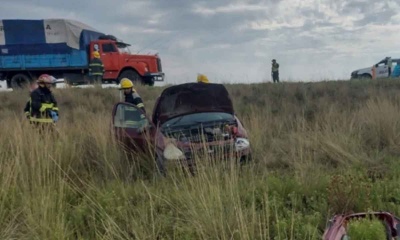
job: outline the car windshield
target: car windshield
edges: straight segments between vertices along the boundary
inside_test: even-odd
[[[197,113],[185,115],[177,117],[170,119],[163,124],[162,127],[164,128],[181,126],[186,125],[198,124],[216,122],[229,122],[234,121],[234,117],[232,114],[221,112],[204,112],[202,113]]]

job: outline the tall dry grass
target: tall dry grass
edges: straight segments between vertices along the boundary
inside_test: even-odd
[[[112,107],[118,100],[118,91],[109,89],[80,89],[54,90],[60,106],[59,135],[40,135],[24,119],[22,110],[27,99],[27,92],[0,93],[0,239],[320,239],[328,218],[334,213],[374,210],[387,210],[399,214],[400,191],[398,187],[400,173],[398,165],[400,137],[399,82],[387,80],[379,82],[327,82],[311,84],[292,83],[247,85],[226,85],[232,96],[237,114],[248,130],[255,160],[241,168],[228,161],[212,165],[207,162],[200,166],[196,176],[191,177],[181,171],[171,171],[167,177],[162,177],[153,169],[152,157],[132,156],[123,152],[111,136],[109,127]],[[150,87],[138,87],[149,113],[162,88]]]

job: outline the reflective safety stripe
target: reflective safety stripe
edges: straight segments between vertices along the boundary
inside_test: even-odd
[[[30,121],[34,122],[49,123],[53,123],[53,121],[50,117],[50,119],[48,118],[42,118],[30,117]]]
[[[103,72],[95,72],[91,74],[94,75],[98,75],[102,76],[103,74]]]
[[[145,126],[148,124],[141,122],[143,121],[125,121],[125,125],[127,126],[136,127],[140,127]]]
[[[140,107],[144,107],[144,104],[143,103],[139,103],[138,105],[137,103],[137,107],[142,108]]]
[[[49,109],[53,108],[54,104],[53,103],[49,104],[45,103],[43,103],[42,102],[41,107],[39,111],[42,112],[46,110],[47,109]]]
[[[59,111],[58,107],[53,107],[52,110],[57,111]]]
[[[103,66],[101,67],[105,66],[102,64],[96,63],[92,63],[88,65],[91,66]]]
[[[47,108],[51,108],[55,105],[52,103],[48,104],[46,103],[42,103],[42,106]]]

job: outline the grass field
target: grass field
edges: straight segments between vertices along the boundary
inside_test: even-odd
[[[0,239],[320,239],[329,218],[335,213],[384,210],[400,214],[400,86],[400,82],[392,80],[370,81],[236,85],[226,85],[233,98],[237,114],[248,130],[255,160],[244,167],[206,166],[200,169],[197,176],[189,177],[176,170],[165,179],[144,166],[152,166],[141,156],[133,160],[125,155],[110,137],[109,131],[111,110],[119,95],[116,89],[76,89],[54,90],[60,106],[59,138],[38,135],[29,125],[22,111],[29,94],[25,91],[0,94]],[[162,88],[138,87],[149,113]]]

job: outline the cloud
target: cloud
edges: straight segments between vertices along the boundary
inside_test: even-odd
[[[210,0],[118,0],[111,1],[101,0],[92,1],[72,0],[67,1],[55,0],[2,0],[0,11],[2,18],[22,18],[26,19],[49,18],[68,18],[81,21],[103,32],[114,35],[132,44],[131,52],[152,53],[158,52],[161,58],[168,82],[176,82],[194,81],[198,72],[206,72],[213,81],[250,82],[260,82],[270,78],[270,60],[275,57],[281,65],[281,79],[310,80],[347,78],[354,69],[369,66],[386,56],[398,57],[400,48],[400,3],[396,0],[377,1],[367,0]]]

